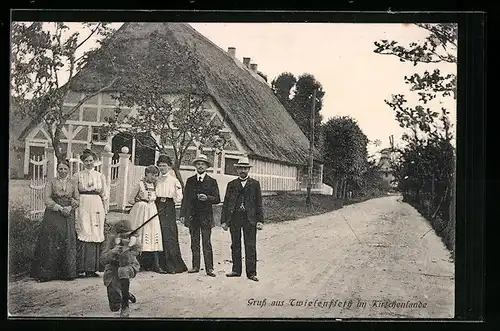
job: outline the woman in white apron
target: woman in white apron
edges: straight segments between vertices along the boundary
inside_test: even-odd
[[[104,241],[104,226],[107,209],[107,202],[109,195],[109,189],[104,175],[94,169],[94,164],[98,155],[89,149],[85,149],[80,157],[85,167],[85,169],[75,174],[73,178],[77,187],[75,190],[75,198],[79,200],[79,207],[76,213],[75,227],[77,235],[77,257],[76,261],[78,274],[83,274],[87,277],[99,277],[96,272],[100,270],[100,265],[99,261],[101,246]]]
[[[162,236],[160,222],[158,215],[158,211],[155,203],[156,199],[156,183],[160,171],[157,166],[152,165],[145,168],[145,177],[139,181],[132,191],[130,196],[129,203],[133,205],[129,215],[132,226],[132,229],[136,229],[155,215],[157,215],[139,230],[138,235],[142,245],[142,252],[140,260],[141,267],[145,270],[149,270],[163,274],[167,273],[160,267],[159,260],[159,253],[163,252]]]

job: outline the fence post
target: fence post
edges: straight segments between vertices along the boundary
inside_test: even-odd
[[[111,146],[109,145],[105,145],[104,147],[104,151],[102,154],[102,164],[101,171],[105,178],[108,189],[108,193],[110,192],[111,176],[111,162],[113,154],[112,152],[111,154]],[[105,207],[105,208],[109,210],[109,196]]]
[[[47,169],[47,180],[52,180],[55,176],[57,163],[55,155],[55,151],[53,147],[48,147],[46,148],[47,156],[47,161],[46,165]]]
[[[130,155],[128,154],[129,150],[125,145],[121,150],[122,153],[119,153],[119,162],[118,179],[117,192],[116,190],[117,196],[117,208],[122,211],[124,211],[127,204],[127,200],[128,194],[127,190],[128,184],[128,174],[130,161],[129,160]]]

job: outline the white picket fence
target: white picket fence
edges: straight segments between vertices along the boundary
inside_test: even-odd
[[[107,180],[109,187],[109,206],[110,210],[124,210],[131,206],[128,203],[130,192],[145,175],[145,166],[138,166],[133,164],[128,153],[122,153],[118,159],[108,158],[110,172],[103,172],[103,158],[96,161],[95,166],[96,170],[104,174]],[[33,177],[30,184],[30,214],[33,219],[39,219],[43,214],[45,207],[45,188],[50,179],[47,175],[48,161],[45,157],[34,157],[30,162],[33,169]],[[72,176],[85,168],[83,163],[80,159],[80,155],[76,154],[69,159],[70,163],[70,175]],[[224,197],[226,184],[236,176],[210,174],[217,179],[220,184],[220,190],[221,198]],[[194,170],[188,169],[181,169],[181,174],[185,183],[186,179],[194,174]],[[56,163],[55,157],[52,153],[53,160],[52,164]],[[128,176],[122,176],[122,169]],[[51,153],[47,153],[47,157],[51,157]]]
[[[75,154],[73,157],[69,158],[70,168],[70,176],[72,176],[76,173],[80,171],[84,170],[84,165],[80,158],[80,154]],[[95,169],[100,172],[101,172],[102,168],[102,160],[96,160],[94,166],[95,164]]]
[[[29,204],[30,210],[29,214],[31,219],[40,219],[43,215],[45,208],[46,186],[49,181],[47,174],[48,159],[44,156],[33,156],[29,161],[32,171],[32,175],[29,186],[30,188],[30,195]],[[84,165],[80,158],[80,154],[76,154],[69,159],[70,167],[70,176],[72,176],[80,171],[84,169]],[[111,188],[116,188],[116,184],[118,176],[117,167],[118,169],[118,162],[111,163],[112,173],[110,184]],[[95,163],[95,168],[98,172],[102,170],[102,160],[97,160]],[[114,200],[110,199],[110,205],[116,205],[116,199]],[[58,164],[54,157],[53,164]]]
[[[119,210],[123,211],[129,207],[128,200],[131,191],[144,176],[145,167],[134,165],[130,159],[128,148],[124,148],[120,154],[118,159],[113,159],[110,151],[112,147],[106,146],[108,151],[103,153],[103,157],[95,162],[95,169],[104,174],[109,191],[109,206],[110,210]],[[30,214],[33,219],[39,219],[43,214],[45,207],[45,188],[47,184],[55,174],[55,170],[56,159],[52,148],[48,150],[50,151],[45,153],[46,157],[38,156],[34,157],[29,161],[32,168],[32,178],[30,184]],[[237,177],[230,175],[209,173],[218,181],[221,200],[223,200],[227,183]],[[83,163],[80,159],[80,155],[76,154],[69,159],[70,163],[70,175],[72,176],[85,168]],[[185,184],[188,177],[194,175],[194,170],[189,168],[181,168],[181,175]],[[326,188],[331,192],[331,187]],[[322,190],[325,191],[324,185]]]
[[[117,192],[119,183],[119,159],[112,159],[111,164],[111,173],[109,181],[109,188],[110,186],[109,195],[109,204],[110,208],[116,208],[118,204],[118,196]]]
[[[29,199],[30,207],[30,218],[35,219],[42,217],[45,209],[45,189],[47,181],[46,175],[47,171],[47,159],[42,156],[33,156],[29,161],[29,165],[32,170],[32,177],[29,184],[30,190],[30,201]]]

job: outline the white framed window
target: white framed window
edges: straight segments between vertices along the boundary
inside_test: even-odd
[[[95,142],[105,142],[109,139],[107,139],[107,135],[103,128],[99,126],[92,126],[92,141]]]
[[[225,158],[224,173],[224,174],[229,175],[237,176],[238,174],[235,167],[234,166],[239,160],[239,158],[226,156]]]

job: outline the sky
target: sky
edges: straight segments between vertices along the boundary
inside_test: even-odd
[[[323,122],[334,116],[350,116],[356,119],[360,127],[370,140],[380,139],[382,143],[381,147],[368,146],[371,153],[381,148],[389,146],[389,135],[393,135],[396,142],[403,132],[395,118],[393,110],[385,104],[384,99],[390,99],[392,94],[402,93],[410,96],[409,86],[404,83],[404,76],[437,68],[446,73],[456,73],[456,64],[420,64],[416,67],[409,63],[400,62],[395,56],[382,55],[374,53],[374,42],[382,39],[395,40],[405,44],[426,38],[426,31],[414,25],[391,24],[317,23],[191,23],[191,26],[225,50],[229,47],[236,47],[236,58],[251,57],[251,62],[258,63],[258,69],[268,76],[269,82],[283,72],[288,71],[297,76],[304,73],[310,73],[321,83],[325,93],[322,111]],[[456,102],[443,97],[443,105],[451,110],[450,119],[454,125],[456,119]]]
[[[410,63],[404,63],[394,56],[375,54],[374,42],[383,39],[394,40],[406,45],[410,42],[417,42],[424,39],[428,32],[414,25],[392,24],[322,23],[190,23],[191,26],[225,51],[229,47],[236,47],[236,56],[240,61],[244,57],[251,57],[251,63],[258,63],[258,70],[267,75],[269,83],[282,72],[290,72],[297,76],[306,73],[312,74],[322,85],[325,94],[321,113],[324,121],[334,116],[350,116],[357,120],[360,127],[371,141],[378,139],[382,142],[381,146],[368,145],[370,154],[389,145],[389,136],[393,135],[397,144],[403,132],[395,118],[393,110],[385,104],[384,99],[390,99],[392,94],[405,94],[411,101],[415,95],[404,82],[404,76],[409,76],[416,72],[422,73],[426,70],[431,71],[438,67],[443,73],[456,73],[456,64],[421,64],[414,66]],[[442,106],[449,109],[451,123],[455,126],[456,116],[456,102],[450,97],[436,100],[433,105],[438,109]],[[79,27],[79,23],[67,23],[73,31]],[[120,27],[122,23],[112,23],[114,28]]]

